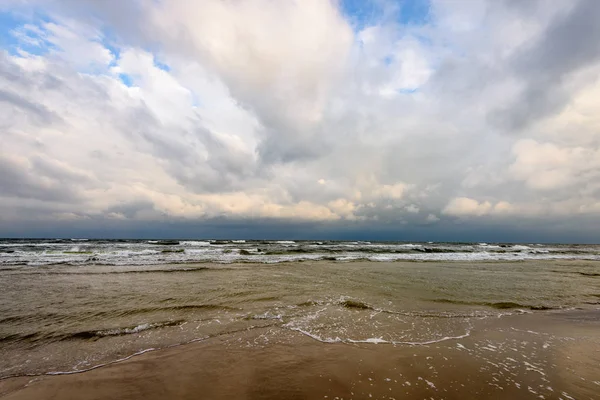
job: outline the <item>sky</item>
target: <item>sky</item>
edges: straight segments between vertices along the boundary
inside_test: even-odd
[[[0,5],[0,237],[185,237],[544,242],[600,242],[600,1],[594,0],[394,0],[1,0]]]

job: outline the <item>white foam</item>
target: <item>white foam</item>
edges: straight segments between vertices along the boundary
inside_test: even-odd
[[[52,371],[44,373],[38,374],[34,374],[16,375],[12,377],[21,376],[31,376],[31,377],[47,375],[70,375],[82,373],[86,372],[110,365],[126,361],[132,358],[152,351],[161,350],[160,348],[149,348],[133,353],[128,356],[114,360],[108,362],[95,365],[91,367],[85,369],[66,371]],[[203,341],[210,337],[206,336],[186,341],[188,342],[179,343],[167,346],[162,348],[169,348],[178,347],[184,345],[198,342]],[[12,376],[8,376],[1,379],[9,378]]]
[[[470,331],[467,331],[464,335],[456,336],[446,336],[442,338],[433,340],[420,342],[416,341],[396,341],[386,340],[381,337],[375,337],[364,339],[342,338],[338,337],[332,338],[324,338],[305,329],[295,326],[291,322],[283,326],[291,330],[299,332],[316,340],[323,343],[349,343],[356,344],[360,343],[371,344],[381,344],[404,345],[409,345],[413,346],[422,345],[428,345],[438,343],[445,341],[465,338],[470,335]],[[305,317],[305,320],[309,319],[313,319],[317,317],[319,312],[324,311],[320,309],[320,311],[312,315]],[[457,346],[464,348],[460,343]]]
[[[526,369],[530,371],[537,372],[543,376],[547,375],[540,369],[540,367],[534,365],[525,361],[522,363],[528,367]]]
[[[334,338],[322,338],[319,336],[307,331],[300,328],[290,328],[291,330],[299,332],[313,339],[323,343],[340,343],[344,341],[342,339],[338,337]]]
[[[168,322],[156,323],[147,323],[141,324],[132,328],[124,328],[104,330],[100,330],[95,333],[99,336],[113,336],[129,334],[133,334],[145,331],[150,329],[163,327],[170,326],[176,324],[168,320]]]
[[[41,375],[69,375],[81,373],[86,372],[106,366],[128,360],[136,356],[149,352],[157,350],[156,348],[149,348],[137,352],[125,357],[106,363],[96,365],[89,368],[79,370],[67,371],[51,371]]]
[[[372,344],[389,343],[393,343],[382,338],[367,338],[369,339],[359,340],[348,339],[346,340],[350,343],[368,343]]]
[[[485,243],[479,243],[479,246],[488,249],[498,249],[502,248],[502,246],[496,245],[492,245]]]
[[[182,241],[181,240],[180,245],[184,246],[199,247],[210,246],[211,244],[210,242],[206,241]]]
[[[276,314],[272,314],[268,311],[263,314],[255,315],[251,318],[258,320],[282,320],[282,315],[280,314],[274,315]]]
[[[420,248],[424,246],[417,244],[407,243],[409,244],[404,244],[398,245],[398,247],[403,248],[413,249],[414,248]]]
[[[467,331],[464,335],[456,336],[447,336],[440,339],[422,342],[400,342],[402,341],[396,342],[390,342],[393,344],[398,344],[419,345],[427,345],[441,342],[449,340],[453,340],[465,338],[469,336],[470,336],[470,331]],[[459,344],[458,342],[457,346],[461,347],[465,347]]]
[[[436,386],[431,382],[425,379],[425,381],[427,384],[429,386],[434,389],[436,389]]]

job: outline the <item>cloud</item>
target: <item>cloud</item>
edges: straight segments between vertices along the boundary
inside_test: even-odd
[[[443,209],[443,213],[451,215],[462,216],[471,216],[469,215],[479,216],[487,214],[492,210],[492,205],[489,201],[481,202],[481,203],[476,200],[465,197],[455,198]]]
[[[61,182],[62,178],[69,178],[74,177],[66,171],[51,166],[50,171],[43,169],[45,162],[40,160],[35,160],[32,162],[24,158],[16,157],[5,158],[0,158],[0,168],[3,172],[0,178],[0,189],[3,197],[16,198],[27,198],[51,202],[57,202],[70,203],[77,200],[78,196],[75,191],[64,188]]]
[[[583,69],[591,67],[597,71],[600,60],[600,27],[597,23],[597,18],[600,13],[600,3],[593,0],[580,0],[573,3],[571,9],[555,17],[553,23],[549,24],[543,33],[530,44],[522,47],[514,56],[510,63],[515,73],[515,78],[522,82],[522,88],[512,103],[507,109],[501,111],[495,118],[502,120],[502,124],[511,129],[518,129],[524,127],[532,121],[561,110],[569,101],[572,93],[587,83],[573,81],[572,76]]]
[[[462,217],[467,217],[471,216],[480,217],[486,215],[494,215],[512,213],[515,209],[515,207],[506,201],[499,201],[493,204],[489,201],[477,201],[477,200],[465,197],[453,198],[442,211],[443,214]]]
[[[431,1],[428,16],[407,22],[399,8],[381,1],[377,7],[384,11],[358,21],[340,2],[315,0],[296,2],[249,1],[132,1],[117,8],[114,1],[30,0],[4,2],[0,11],[15,22],[0,33],[8,39],[0,54],[0,168],[0,214],[9,221],[63,221],[74,225],[103,221],[122,224],[212,221],[217,224],[256,221],[257,226],[268,226],[267,221],[321,224],[342,230],[354,225],[377,229],[425,229],[451,232],[456,223],[476,227],[491,223],[544,225],[544,218],[559,218],[570,228],[570,218],[587,215],[587,223],[600,215],[600,120],[596,109],[600,89],[599,7],[594,0],[566,2]]]
[[[426,218],[426,221],[430,223],[434,223],[440,220],[440,218],[433,214],[429,214]]]
[[[581,147],[561,147],[554,143],[539,143],[531,139],[524,139],[516,142],[513,149],[516,159],[510,170],[516,178],[524,181],[531,189],[548,190],[577,186],[584,183],[597,181],[600,177],[600,149],[593,149]]]

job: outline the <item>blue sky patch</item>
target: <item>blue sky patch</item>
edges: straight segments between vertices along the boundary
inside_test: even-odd
[[[0,47],[8,51],[12,54],[15,54],[17,49],[22,47],[22,44],[14,33],[18,28],[30,21],[23,16],[8,12],[0,12]]]
[[[418,89],[419,88],[403,88],[398,90],[398,92],[402,94],[411,94],[415,93]]]
[[[120,57],[121,53],[121,49],[119,47],[117,43],[118,41],[116,37],[112,31],[108,29],[103,29],[99,42],[102,46],[106,48],[113,54],[114,58],[110,66],[115,66],[117,61]]]
[[[418,25],[425,24],[428,20],[429,16],[430,4],[430,0],[342,0],[341,5],[342,12],[349,20],[351,24],[357,31],[376,24],[382,21],[394,21],[400,24],[407,25]]]
[[[171,68],[166,64],[162,62],[157,59],[156,54],[154,57],[154,65],[158,68],[164,71],[169,72],[170,72]]]
[[[122,73],[118,75],[122,83],[129,87],[132,87],[133,85],[133,80],[131,76],[127,74]]]
[[[377,2],[373,0],[343,0],[341,3],[341,8],[343,13],[349,20],[352,26],[357,30],[361,30],[366,27],[374,24],[374,22],[383,18],[384,12],[380,2]]]
[[[406,0],[401,2],[402,3],[399,11],[398,20],[400,23],[405,24],[421,25],[427,23],[429,19],[430,4],[429,0]]]
[[[12,54],[17,54],[22,51],[35,55],[43,55],[53,48],[52,44],[47,42],[40,32],[46,32],[42,24],[53,21],[48,17],[39,13],[27,15],[9,12],[0,12],[0,47],[5,49]]]

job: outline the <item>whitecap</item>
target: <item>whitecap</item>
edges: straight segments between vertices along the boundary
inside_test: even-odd
[[[210,246],[211,243],[207,241],[182,241],[181,240],[180,245],[185,246],[202,246],[200,247],[206,246]]]

